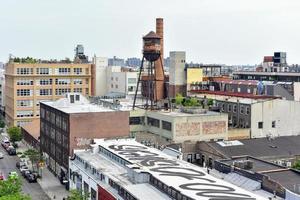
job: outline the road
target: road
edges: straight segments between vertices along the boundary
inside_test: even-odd
[[[42,189],[40,185],[37,183],[30,183],[25,179],[22,176],[19,171],[16,167],[16,162],[20,161],[18,160],[20,159],[16,156],[9,156],[2,146],[1,144],[0,151],[4,154],[4,158],[2,159],[0,159],[0,170],[4,175],[6,179],[10,171],[14,171],[18,172],[19,176],[20,178],[21,176],[22,185],[22,189],[23,193],[28,194],[32,199],[33,200],[48,200],[50,199]]]

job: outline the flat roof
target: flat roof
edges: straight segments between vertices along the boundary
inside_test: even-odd
[[[191,117],[200,116],[198,117],[205,116],[215,116],[226,115],[225,113],[215,112],[207,110],[205,110],[205,113],[191,113],[183,112],[179,110],[172,110],[171,112],[169,111],[162,110],[159,110],[155,111],[148,111],[148,113],[154,112],[152,113],[160,113],[158,114],[174,117],[188,117],[193,116]]]
[[[249,199],[264,199],[263,197],[256,195],[251,192],[245,190],[223,180],[215,178],[207,173],[206,168],[199,167],[192,164],[172,157],[165,154],[157,149],[147,147],[139,143],[132,139],[106,140],[102,139],[95,139],[95,143],[120,157],[135,166],[135,169],[143,172],[147,172],[166,185],[173,188],[181,193],[181,194],[193,199],[202,199],[200,200],[211,199],[212,197],[221,198],[236,198],[243,199],[243,197]]]
[[[276,76],[300,76],[300,73],[294,72],[264,72],[248,71],[236,71],[238,72],[233,72],[233,75],[261,75]]]
[[[125,107],[121,107],[118,109],[111,109],[110,107],[106,107],[102,105],[90,103],[88,99],[82,95],[77,93],[68,93],[66,97],[59,99],[55,101],[42,101],[41,103],[49,106],[66,113],[78,113],[97,112],[106,112],[123,111],[130,110],[129,108]],[[73,103],[70,102],[70,95],[78,95],[80,96],[80,100]]]
[[[277,137],[273,139],[263,138],[250,139],[238,140],[244,145],[230,146],[223,146],[215,142],[208,142],[208,144],[217,150],[228,158],[236,156],[247,155],[259,158],[266,157],[289,157],[295,155],[300,155],[300,135],[296,136],[285,136]]]

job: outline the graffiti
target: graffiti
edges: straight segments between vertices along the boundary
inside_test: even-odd
[[[91,144],[92,140],[92,139],[85,138],[81,138],[75,137],[74,139],[77,146],[85,146]]]
[[[213,121],[211,122],[203,122],[202,129],[203,129],[202,133],[205,134],[216,134],[225,133],[226,131],[226,122],[224,121]]]
[[[194,191],[196,196],[213,200],[235,200],[239,199],[244,200],[254,200],[256,199],[247,194],[240,193],[233,188],[227,185],[220,185],[203,171],[186,166],[175,160],[163,156],[158,153],[150,151],[147,147],[135,145],[111,145],[107,147],[114,150],[117,154],[127,158],[130,161],[135,161],[141,165],[148,168],[151,174],[158,176],[173,177],[177,177],[183,179],[174,184],[178,184],[178,187],[182,189],[181,194],[184,194],[184,191]],[[188,181],[189,182],[185,182],[184,179]],[[185,125],[181,126],[182,129]]]
[[[176,123],[176,135],[179,136],[189,136],[198,135],[200,134],[200,130],[201,124],[200,122],[186,122],[182,123]]]

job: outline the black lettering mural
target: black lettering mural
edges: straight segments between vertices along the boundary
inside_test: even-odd
[[[211,200],[255,200],[255,198],[253,198],[250,196],[246,194],[236,193],[234,189],[228,186],[220,185],[216,184],[202,183],[190,183],[186,184],[183,184],[179,186],[181,188],[185,190],[187,190],[200,191],[195,194],[202,197],[207,197]],[[208,189],[208,187],[215,188],[221,188],[219,189]],[[199,186],[200,187],[195,187],[195,186]]]
[[[109,148],[114,150],[118,152],[118,154],[123,156],[130,160],[139,161],[138,163],[143,166],[148,167],[150,171],[154,172],[159,173],[159,176],[167,176],[180,177],[189,180],[200,180],[208,183],[192,183],[182,184],[178,186],[183,190],[190,190],[195,191],[197,196],[209,198],[211,200],[256,200],[247,194],[237,193],[235,189],[228,186],[220,185],[216,184],[215,185],[216,181],[208,178],[207,174],[201,171],[192,168],[188,168],[179,165],[181,164],[175,160],[169,159],[166,157],[161,157],[158,153],[150,152],[147,147],[135,145],[110,145]]]
[[[161,173],[160,176],[176,176],[184,178],[188,180],[192,180],[197,179],[203,180],[212,183],[213,183],[216,181],[202,177],[206,175],[206,174],[200,171],[195,170],[195,169],[179,167],[156,167],[158,168],[154,168],[150,169],[150,171],[159,172]],[[185,171],[187,172],[178,172],[178,170]]]

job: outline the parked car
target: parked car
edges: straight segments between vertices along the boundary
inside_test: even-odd
[[[27,169],[29,170],[25,170],[20,173],[24,176],[23,177],[27,178],[26,177],[27,175],[32,173],[31,170]]]
[[[37,182],[37,176],[35,174],[31,173],[27,173],[25,176],[25,177],[29,183]]]
[[[24,166],[26,166],[26,163],[21,161],[16,163],[16,167],[19,169]]]
[[[9,155],[16,155],[16,149],[12,146],[10,146],[6,148],[7,151]]]
[[[5,139],[2,139],[1,145],[6,149],[9,145],[10,147],[10,142],[8,138],[3,138]]]
[[[1,151],[0,153],[0,159],[3,159],[4,157],[4,155]]]
[[[29,166],[25,165],[23,167],[22,165],[19,169],[22,175],[24,174],[22,172],[30,169],[27,167]]]

